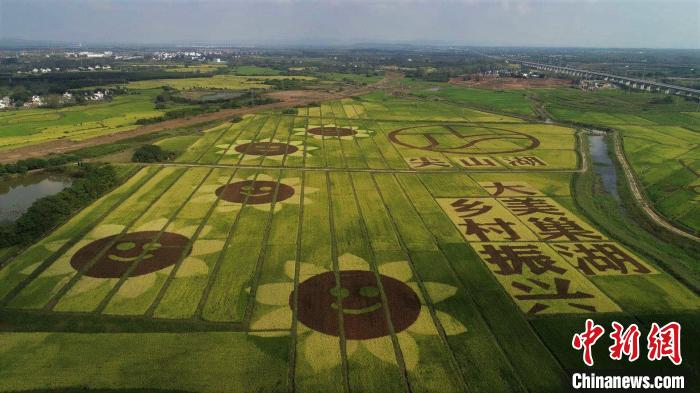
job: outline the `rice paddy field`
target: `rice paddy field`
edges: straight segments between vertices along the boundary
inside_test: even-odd
[[[210,73],[218,70],[227,67],[226,63],[219,63],[209,62],[211,63],[183,64],[185,63],[163,64],[156,63],[134,64],[129,64],[129,67],[137,69],[143,69],[148,68],[153,69],[157,69],[170,72],[188,72]]]
[[[221,90],[269,89],[272,87],[264,81],[275,79],[295,79],[312,80],[316,78],[301,76],[290,77],[269,75],[265,74],[266,69],[259,67],[246,67],[243,72],[261,71],[261,76],[216,75],[212,77],[196,78],[147,80],[127,83],[129,94],[115,96],[111,101],[53,109],[44,108],[12,110],[0,112],[0,151],[56,140],[80,141],[114,133],[131,130],[139,127],[137,120],[160,117],[167,111],[156,109],[155,99],[162,91],[162,86],[169,86],[176,89],[183,90],[182,94],[187,98],[198,100],[217,99],[236,97],[236,92],[225,93]],[[185,108],[192,105],[184,104],[173,104],[166,110],[173,110]],[[182,68],[183,71],[200,69],[196,67],[215,67],[215,64]]]
[[[77,141],[136,128],[136,121],[140,119],[157,117],[163,115],[164,111],[156,109],[154,99],[162,91],[159,89],[139,90],[131,94],[115,96],[111,101],[56,109],[24,109],[0,112],[0,151],[53,140],[66,139]]]
[[[663,104],[653,103],[654,99],[659,100],[666,97],[662,94],[640,93],[626,93],[622,91],[612,90],[585,93],[574,89],[550,89],[536,91],[548,112],[559,121],[574,122],[613,129],[619,132],[626,156],[642,186],[647,197],[662,215],[696,233],[700,232],[700,154],[698,148],[700,144],[700,118],[697,104],[674,96],[671,103]]]
[[[445,83],[437,86],[434,84],[422,88],[418,88],[415,94],[419,96],[430,97],[439,97],[453,102],[460,103],[487,108],[491,108],[508,113],[512,113],[518,115],[534,115],[533,104],[528,98],[528,91],[524,89],[510,90],[493,90],[473,88],[467,88],[451,86]]]
[[[699,366],[689,354],[677,368],[668,361],[650,362],[644,358],[632,364],[607,358],[607,336],[595,347],[595,367],[584,367],[580,353],[570,347],[573,334],[582,331],[587,317],[601,324],[636,322],[645,333],[651,322],[678,321],[683,324],[684,354],[698,353],[700,298],[632,244],[624,243],[589,219],[572,196],[572,180],[587,167],[574,129],[434,102],[417,102],[378,94],[329,102],[288,115],[269,110],[210,128],[199,137],[162,142],[183,152],[172,164],[142,166],[128,181],[4,264],[0,272],[0,391],[83,389],[131,389],[226,392],[330,391],[493,392],[544,392],[569,390],[571,373],[579,371],[657,375],[668,371],[697,381]]]
[[[304,76],[289,76],[263,75],[249,76],[227,75],[215,75],[210,77],[194,78],[170,79],[157,79],[129,82],[126,86],[131,89],[152,89],[167,86],[177,90],[198,89],[212,89],[210,88],[233,90],[258,89],[270,89],[271,85],[265,83],[265,81],[274,80],[290,79],[305,80],[313,80],[316,78]]]

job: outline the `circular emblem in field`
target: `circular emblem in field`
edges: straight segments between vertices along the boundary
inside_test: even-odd
[[[217,196],[226,201],[238,203],[259,204],[271,203],[275,197],[275,189],[277,189],[277,194],[276,201],[280,202],[290,198],[295,194],[295,190],[292,186],[274,181],[264,180],[246,180],[228,184],[218,188],[215,192]]]
[[[296,152],[300,149],[296,146],[280,142],[250,142],[235,146],[235,150],[239,153],[250,155],[265,156],[277,156]]]
[[[459,154],[487,154],[514,153],[533,149],[540,145],[540,141],[531,135],[511,130],[489,127],[465,125],[424,125],[399,129],[391,132],[388,136],[392,142],[409,148],[446,153]]]
[[[138,261],[138,265],[130,272],[130,276],[140,276],[160,270],[177,263],[184,253],[189,254],[190,250],[188,249],[189,239],[182,235],[176,233],[152,231],[142,231],[119,235],[113,235],[96,240],[83,247],[75,253],[70,262],[71,266],[76,270],[80,270],[93,261],[95,257],[99,255],[98,259],[84,274],[89,277],[102,278],[119,278],[131,268],[133,263]]]
[[[335,137],[352,136],[357,134],[358,132],[350,128],[336,127],[314,127],[316,128],[311,128],[306,131],[310,134],[320,136]]]
[[[338,299],[341,297],[345,337],[349,339],[362,340],[386,336],[390,334],[386,318],[386,314],[374,272],[355,270],[340,271],[341,288],[337,286],[334,272],[326,272],[312,277],[298,285],[298,320],[311,329],[330,335],[339,336]],[[420,314],[421,306],[418,296],[408,285],[396,279],[380,274],[381,283],[385,293],[393,327],[396,333],[403,331],[414,323]],[[293,303],[293,293],[289,297],[290,307]]]

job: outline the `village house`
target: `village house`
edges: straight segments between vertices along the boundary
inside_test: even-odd
[[[100,101],[104,100],[107,96],[108,95],[108,91],[97,91],[92,94],[87,95],[86,99],[90,100],[95,101]]]
[[[4,109],[12,107],[12,102],[9,96],[6,96],[1,98],[0,101],[0,109]]]
[[[39,107],[43,105],[43,101],[41,97],[37,95],[33,95],[30,100],[24,103],[22,107],[29,108],[34,108]]]
[[[601,89],[611,89],[617,87],[607,81],[595,80],[581,80],[579,84],[579,89],[586,91],[595,91]]]

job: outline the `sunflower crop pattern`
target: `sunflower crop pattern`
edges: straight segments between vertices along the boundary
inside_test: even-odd
[[[649,315],[698,313],[700,299],[659,264],[667,256],[646,253],[602,227],[577,205],[572,184],[588,170],[580,138],[572,128],[454,106],[450,103],[372,94],[301,108],[294,115],[270,109],[212,126],[188,140],[189,147],[172,162],[141,165],[131,178],[2,265],[0,277],[0,391],[93,388],[152,389],[221,392],[316,391],[359,392],[539,392],[567,390],[571,366],[570,333],[589,317],[643,320]],[[39,366],[44,371],[35,378],[19,378]]]

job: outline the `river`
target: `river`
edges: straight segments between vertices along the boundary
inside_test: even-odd
[[[613,196],[616,200],[620,200],[617,188],[617,173],[606,144],[606,133],[599,131],[589,131],[588,136],[589,146],[589,150],[592,161],[592,168],[601,178],[604,190]]]

